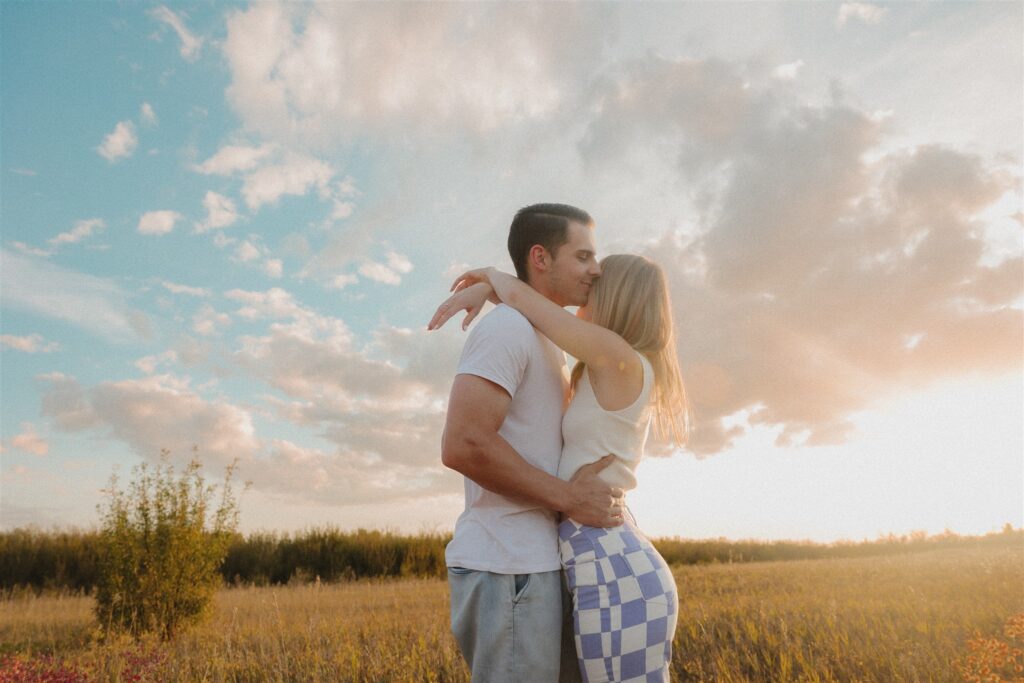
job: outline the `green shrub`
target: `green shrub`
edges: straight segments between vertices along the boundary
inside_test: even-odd
[[[101,517],[99,578],[96,589],[96,615],[103,631],[126,631],[134,635],[150,631],[168,640],[185,624],[199,620],[207,612],[214,594],[221,583],[220,568],[238,523],[238,506],[230,484],[236,464],[228,466],[217,507],[212,509],[217,487],[205,483],[200,473],[201,463],[194,458],[176,478],[173,466],[168,463],[168,451],[163,450],[160,464],[152,468],[144,464],[133,469],[133,479],[125,492],[119,488],[116,474],[112,476],[106,504],[98,506]]]

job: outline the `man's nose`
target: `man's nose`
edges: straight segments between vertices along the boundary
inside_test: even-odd
[[[592,277],[596,278],[601,276],[601,269],[599,263],[595,261],[590,269],[589,273]]]

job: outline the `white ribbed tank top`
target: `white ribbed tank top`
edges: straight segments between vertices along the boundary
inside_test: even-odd
[[[596,461],[610,453],[617,456],[614,462],[599,473],[599,477],[611,485],[628,490],[636,487],[635,469],[642,458],[652,416],[651,394],[654,383],[653,369],[648,360],[638,352],[643,368],[643,387],[634,403],[620,410],[604,410],[598,402],[586,371],[581,377],[562,421],[563,448],[558,470],[558,477],[568,481],[579,467]]]

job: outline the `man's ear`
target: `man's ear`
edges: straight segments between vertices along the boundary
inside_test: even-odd
[[[549,268],[551,261],[551,254],[545,247],[539,244],[533,245],[528,253],[528,263],[534,267],[539,272],[544,272]]]

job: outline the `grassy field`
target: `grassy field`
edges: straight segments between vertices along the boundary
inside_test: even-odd
[[[1024,610],[1024,547],[1017,543],[1003,547],[947,549],[901,556],[675,567],[681,602],[674,651],[674,681],[965,681],[956,664],[970,654],[970,640],[976,633],[992,640],[975,642],[975,658],[1002,659],[1001,675],[977,680],[1023,680],[1024,654],[1014,660],[1013,646],[1023,647],[1020,617],[1016,631],[1003,631],[1008,619]],[[219,592],[212,617],[170,643],[97,642],[89,597],[24,594],[0,602],[0,680],[307,681],[466,681],[469,677],[448,630],[446,583],[423,578],[319,585],[230,589]]]

